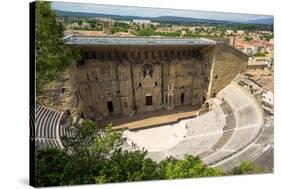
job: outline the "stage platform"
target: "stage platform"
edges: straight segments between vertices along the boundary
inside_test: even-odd
[[[135,116],[119,117],[111,117],[104,121],[100,121],[99,120],[98,125],[103,127],[104,126],[110,123],[112,123],[112,129],[115,130],[120,130],[125,129],[134,130],[147,128],[164,125],[177,123],[179,121],[183,119],[186,119],[195,117],[197,112],[200,108],[199,106],[193,106],[191,107],[184,107],[176,108],[172,110],[165,110],[153,111],[144,113],[140,113],[133,115]]]

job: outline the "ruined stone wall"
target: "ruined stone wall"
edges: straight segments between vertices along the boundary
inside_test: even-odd
[[[247,67],[248,60],[248,56],[236,49],[228,45],[224,44],[218,44],[215,49],[214,54],[213,67],[212,67],[210,84],[208,97],[210,98],[213,97],[221,90],[227,85],[228,85],[235,76],[239,73],[243,73],[246,71]]]
[[[93,119],[103,119],[109,116],[131,115],[137,113],[165,109],[173,109],[180,106],[202,105],[205,100],[213,96],[231,82],[232,79],[239,73],[243,73],[246,69],[248,57],[244,54],[230,46],[222,44],[218,44],[215,46],[191,46],[167,47],[163,46],[147,47],[82,47],[81,52],[82,58],[73,66],[60,78],[47,86],[43,93],[44,95],[38,96],[37,101],[46,106],[62,111],[71,110],[73,115]]]
[[[151,49],[147,47],[126,49],[98,48],[93,48],[89,47],[82,50],[83,58],[73,69],[71,74],[73,86],[77,92],[76,98],[79,103],[79,110],[83,116],[89,118],[102,119],[108,116],[130,115],[136,113],[165,109],[172,109],[179,106],[198,105],[202,105],[207,96],[213,52],[213,47],[197,47],[166,48],[160,47]]]
[[[68,110],[72,113],[73,116],[77,116],[79,108],[78,108],[77,104],[77,100],[75,96],[75,92],[73,87],[72,86],[71,78],[72,78],[69,73],[71,72],[69,68],[65,73],[61,74],[61,76],[52,82],[48,84],[43,88],[42,93],[42,94],[36,96],[36,101],[42,105],[46,107],[52,108],[57,110],[60,111],[64,112]]]
[[[161,65],[159,64],[147,61],[143,61],[145,62],[141,64],[133,64],[133,69],[134,85],[136,104],[136,111],[139,112],[143,112],[157,110],[162,108],[162,103],[161,94],[162,92],[161,87],[162,83],[161,78]],[[147,105],[146,104],[146,96],[151,96],[152,100],[152,104],[151,106]],[[152,73],[150,74],[146,74],[146,70],[145,67],[151,68]]]
[[[83,116],[89,118],[98,118],[105,117],[111,115],[117,115],[122,114],[127,115],[131,112],[133,108],[132,97],[132,92],[131,83],[132,81],[130,71],[130,64],[125,62],[121,64],[117,62],[111,61],[101,61],[90,59],[92,60],[87,60],[83,66],[79,66],[75,68],[76,70],[74,83],[78,83],[78,88],[80,96],[80,106],[81,114],[83,111]],[[112,102],[112,111],[108,111],[108,102]]]

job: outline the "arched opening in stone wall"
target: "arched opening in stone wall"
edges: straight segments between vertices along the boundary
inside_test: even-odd
[[[112,101],[108,101],[107,104],[108,111],[109,113],[113,113],[113,105]]]
[[[85,113],[81,112],[80,116],[83,120],[85,118],[84,114]]]
[[[181,104],[184,104],[185,100],[184,99],[185,95],[184,97],[184,93],[181,93],[181,97],[180,98]]]
[[[206,100],[205,96],[202,97],[203,102],[202,102],[203,104]]]

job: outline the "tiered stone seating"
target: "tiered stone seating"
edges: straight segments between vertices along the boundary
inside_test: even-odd
[[[239,150],[250,142],[256,137],[258,133],[260,128],[256,126],[252,127],[251,127],[240,129],[236,129],[230,141],[225,145],[224,145],[222,149],[225,150],[235,151]]]
[[[256,140],[250,145],[244,149],[238,154],[229,160],[220,162],[212,166],[218,167],[225,171],[231,170],[232,169],[240,164],[242,160],[246,160],[252,162],[257,163],[260,161],[268,161],[269,156],[273,156],[273,150],[272,146],[273,142],[273,131],[272,129],[273,127],[274,126],[262,129],[260,134]]]
[[[238,121],[239,121],[237,125],[238,129],[239,127],[254,126],[258,126],[258,116],[256,110],[256,109],[253,104],[251,105],[250,105],[238,110],[237,113],[239,117]]]
[[[230,84],[217,95],[220,101],[214,109],[195,118],[184,121],[186,130],[186,134],[179,141],[169,148],[163,149],[159,148],[158,152],[154,149],[150,149],[149,154],[151,153],[151,157],[156,160],[164,159],[166,157],[172,156],[176,158],[181,158],[186,154],[199,155],[206,164],[214,165],[222,161],[226,161],[232,159],[232,156],[245,148],[256,139],[262,124],[260,116],[263,115],[257,112],[261,111],[257,105],[255,99],[246,94],[244,90],[233,84]],[[129,141],[134,142],[133,138],[134,134],[132,134],[131,140],[129,135]],[[180,127],[180,124],[170,127]],[[147,129],[146,133],[150,133]],[[141,148],[141,143],[139,143],[139,144]]]
[[[252,103],[252,99],[245,94],[240,88],[232,84],[230,84],[221,91],[219,92],[217,96],[221,99],[223,99],[227,101],[234,110],[239,109],[251,103]]]
[[[263,124],[263,115],[260,106],[253,97],[250,97],[248,93],[244,93],[242,89],[241,90],[236,86],[231,84],[220,92],[219,96],[227,101],[230,105],[234,113],[236,120],[236,126],[234,130],[233,135],[230,139],[222,148],[222,149],[204,159],[204,162],[213,166],[218,167],[225,171],[229,170],[237,166],[244,160],[253,161],[259,157],[264,153],[263,145],[256,145],[258,141],[262,141],[264,138],[264,141],[269,138],[272,138],[272,133],[268,135],[268,138],[266,136],[266,132],[261,132],[261,127]],[[237,92],[233,90],[235,87]],[[236,96],[238,98],[233,98]]]
[[[231,154],[233,152],[228,151],[224,151],[220,150],[202,159],[205,164],[212,164],[217,162],[221,160]]]
[[[225,131],[222,135],[221,138],[216,142],[218,143],[216,143],[212,146],[212,150],[218,150],[222,148],[230,139],[234,132],[234,130],[227,130],[229,131]]]
[[[227,115],[226,116],[225,121],[226,123],[224,129],[224,130],[228,130],[233,129],[236,127],[236,121],[234,113],[232,113]]]
[[[60,126],[60,121],[63,114],[62,112],[59,112],[49,108],[46,108],[40,105],[37,105],[36,109],[35,126],[35,137],[36,145],[37,145],[45,147],[47,146],[58,147],[62,148],[63,147],[60,141],[60,136],[58,136],[58,130]]]
[[[247,148],[252,144],[259,134],[263,121],[261,110],[255,99],[241,88],[235,84],[230,84],[218,94],[218,98],[220,101],[214,109],[195,118],[186,121],[186,129],[187,131],[185,137],[176,144],[168,149],[161,151],[151,151],[148,153],[154,153],[150,156],[158,160],[166,157],[173,156],[176,158],[181,158],[186,154],[199,155],[206,164],[215,165],[221,162],[228,161],[236,157],[238,157],[240,152]],[[246,156],[241,156],[242,158]]]
[[[262,129],[260,134],[256,140],[250,145],[246,148],[241,151],[241,153],[235,156],[229,160],[220,162],[212,166],[218,167],[224,171],[227,171],[232,169],[240,164],[242,160],[245,160],[257,163],[260,161],[266,161],[271,157],[267,157],[273,155],[272,151],[273,139],[273,126],[269,126],[271,127],[265,127]]]
[[[258,140],[257,139],[256,144],[260,144],[262,145],[269,144],[273,144],[273,139],[274,127],[272,126],[268,126],[270,127],[265,127],[262,129],[262,133]]]
[[[225,124],[225,117],[223,112],[221,108],[216,108],[214,110],[201,115],[195,118],[188,120],[186,124],[187,130],[187,136],[193,136],[207,134],[217,132],[222,132]]]
[[[236,157],[229,160],[227,160],[223,161],[219,164],[215,166],[217,167],[224,171],[228,171],[234,168],[235,167],[239,166],[242,160],[252,161],[258,157],[262,154],[263,154],[263,150],[261,146],[253,145],[246,150],[236,156]]]
[[[225,131],[221,139],[222,140],[225,136],[228,140],[220,141],[220,144],[217,144],[212,148],[217,151],[204,159],[202,160],[207,164],[214,164],[227,158],[231,159],[231,155],[239,151],[252,142],[257,136],[259,132],[261,124],[260,120],[259,115],[261,115],[256,112],[261,110],[256,106],[256,103],[254,99],[248,96],[242,89],[235,85],[230,84],[219,93],[218,97],[224,99],[230,106],[231,110],[230,112],[226,105],[220,105],[225,113],[227,113]],[[228,137],[225,134],[229,133]]]
[[[221,103],[220,106],[225,115],[229,115],[233,113],[232,110],[231,105],[230,107],[229,103],[226,102],[228,101],[225,101]]]
[[[36,146],[45,147],[51,147],[60,148],[60,144],[59,144],[58,140],[50,138],[39,138],[35,140],[36,142]]]
[[[204,159],[204,158],[209,156],[211,154],[215,152],[213,151],[209,151],[211,150],[202,152],[199,154],[197,155],[201,158],[199,159]]]
[[[209,151],[214,144],[219,140],[222,134],[223,133],[215,133],[217,134],[202,135],[198,136],[194,136],[186,139],[182,141],[172,148],[166,151],[166,155],[167,154],[171,155],[176,158],[181,158],[186,154],[191,154],[195,156],[196,156],[202,153],[202,152]]]
[[[273,174],[274,168],[274,149],[273,147],[269,147],[260,154],[259,155],[253,162],[252,160],[253,164],[256,164],[261,166],[270,172],[272,172]]]
[[[66,137],[67,138],[74,136],[74,130],[70,128],[64,127],[60,127],[59,134],[60,138]]]
[[[32,141],[35,137],[35,109],[34,107],[30,107],[30,139],[32,139]]]

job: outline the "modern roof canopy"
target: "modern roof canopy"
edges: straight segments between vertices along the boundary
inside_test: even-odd
[[[176,38],[154,37],[94,37],[68,36],[64,38],[64,40],[66,45],[92,45],[97,46],[95,45],[110,46],[163,46],[183,46],[212,45],[216,45],[216,41],[204,38]]]

